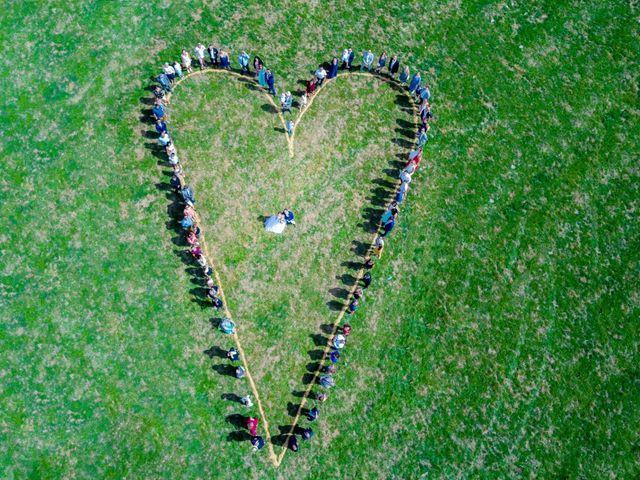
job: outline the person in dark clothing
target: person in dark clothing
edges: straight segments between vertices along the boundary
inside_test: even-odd
[[[229,349],[226,355],[229,360],[234,361],[238,361],[240,358],[239,352],[236,350],[237,349],[233,347]]]
[[[190,186],[186,186],[181,190],[181,194],[185,202],[188,203],[194,204],[195,202],[195,198],[193,190]]]
[[[301,430],[303,431],[302,432],[301,436],[304,441],[305,441],[309,440],[314,434],[313,430],[310,428],[305,428]]]
[[[289,439],[288,444],[289,449],[295,452],[299,451],[298,450],[298,442],[296,437],[295,434],[292,434]]]
[[[329,79],[335,78],[337,76],[339,64],[338,66],[338,58],[334,57],[331,63],[327,77]]]
[[[271,71],[271,70],[268,69],[266,73],[266,79],[268,88],[270,93],[274,96],[278,95],[277,94],[275,87],[275,78]]]
[[[171,82],[168,76],[164,73],[163,73],[159,75],[158,75],[156,79],[162,88],[165,92],[171,92],[172,90],[171,86]]]
[[[177,175],[173,175],[170,180],[170,182],[171,186],[175,189],[176,193],[180,191],[182,184],[179,176]]]
[[[364,287],[364,288],[368,288],[369,284],[370,285],[372,278],[370,272],[366,272],[363,276],[362,279]]]
[[[165,132],[169,132],[168,131],[167,123],[160,119],[158,119],[155,124],[155,128],[158,134],[160,135]]]
[[[217,66],[219,62],[218,57],[218,53],[219,53],[218,49],[213,46],[214,45],[210,45],[207,49],[210,60],[211,66]]]
[[[310,421],[315,421],[319,416],[319,411],[317,407],[313,407],[308,413],[307,415],[307,419]]]
[[[395,224],[395,218],[396,216],[394,215],[384,224],[383,229],[384,230],[381,236],[384,237],[394,228]]]
[[[395,76],[399,70],[399,62],[397,58],[398,57],[394,55],[390,61],[388,67],[389,74],[392,79],[395,79]]]
[[[330,359],[332,363],[337,363],[340,357],[340,352],[336,350],[333,350],[330,355]]]
[[[374,262],[369,258],[365,261],[364,265],[364,269],[365,268],[369,270],[373,268],[374,266]]]
[[[263,437],[258,435],[259,436],[254,436],[251,438],[251,442],[253,449],[253,451],[257,451],[263,448],[265,444]]]

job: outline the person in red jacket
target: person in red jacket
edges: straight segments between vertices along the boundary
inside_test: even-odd
[[[253,437],[257,436],[257,429],[259,422],[259,418],[249,417],[247,420],[247,427],[251,436]]]

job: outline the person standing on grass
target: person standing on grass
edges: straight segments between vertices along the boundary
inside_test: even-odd
[[[155,98],[157,99],[164,100],[165,94],[165,93],[161,86],[155,86],[153,92]]]
[[[409,85],[409,89],[410,93],[414,93],[420,86],[421,82],[421,77],[420,72],[416,72],[412,78],[412,79]]]
[[[359,70],[363,71],[365,68],[370,72],[373,65],[374,60],[374,56],[371,50],[368,50],[363,52],[361,69]]]
[[[241,73],[250,73],[249,64],[250,58],[249,54],[245,51],[243,50],[239,56],[238,58],[238,62],[240,66],[241,70]]]
[[[351,52],[351,49],[344,49],[342,55],[341,59],[342,61],[342,68],[345,69],[350,69],[349,61],[349,57]]]
[[[162,89],[166,92],[171,92],[172,88],[171,86],[171,82],[168,76],[167,76],[164,72],[159,75],[156,78]]]
[[[359,305],[359,300],[354,298],[350,303],[348,306],[347,313],[349,314],[353,314],[357,309]]]
[[[171,178],[170,181],[170,185],[174,188],[174,192],[177,194],[182,187],[182,183],[179,176],[174,174]]]
[[[267,70],[264,68],[260,68],[260,69],[257,73],[258,78],[258,82],[261,87],[266,88],[268,87],[267,82],[267,73],[266,75]]]
[[[342,328],[342,332],[345,337],[349,336],[352,328],[350,324],[346,323],[345,323]]]
[[[240,398],[240,400],[241,404],[247,407],[249,407],[253,406],[253,403],[250,397],[250,395],[247,395]]]
[[[160,144],[162,147],[166,147],[171,141],[167,131],[165,130],[160,134],[159,139],[158,138]]]
[[[249,417],[246,422],[246,426],[249,431],[250,435],[253,437],[257,436],[257,430],[259,422],[259,418]]]
[[[407,192],[409,187],[408,183],[404,182],[402,182],[399,189],[398,193],[396,195],[395,199],[397,203],[402,203],[406,197]],[[393,216],[392,219],[390,220],[393,220]]]
[[[286,122],[287,132],[290,137],[293,135],[294,129],[294,125],[293,121],[290,120]],[[284,220],[284,217],[283,218]]]
[[[315,76],[317,80],[317,87],[321,86],[327,76],[327,72],[326,71],[322,65],[321,64],[315,72]]]
[[[266,74],[266,80],[269,91],[273,96],[277,96],[277,93],[275,87],[275,78],[273,74],[270,69],[267,69]]]
[[[411,174],[412,176],[413,170],[414,169],[408,169],[404,168],[400,173],[399,177],[402,182],[410,183],[412,179]]]
[[[164,122],[164,121],[160,119],[156,121],[155,128],[158,134],[160,135],[164,132],[168,132],[168,128],[166,122]]]
[[[333,350],[335,351],[331,351],[330,357],[330,361],[333,363],[337,363],[340,357],[340,353],[341,352]]]
[[[428,84],[424,84],[426,85],[421,89],[419,94],[422,102],[423,101],[426,100],[426,101],[430,100],[431,95],[429,86]]]
[[[301,109],[305,108],[308,102],[308,97],[306,93],[306,92],[301,96],[300,101],[300,107]]]
[[[421,148],[427,143],[428,139],[427,128],[422,126],[421,126],[418,138],[418,148]]]
[[[396,55],[394,55],[389,63],[388,69],[389,75],[393,80],[399,69],[399,62]]]
[[[198,43],[194,48],[194,51],[197,59],[199,63],[200,67],[201,70],[205,68],[205,51],[206,51],[205,47],[202,43]]]
[[[302,432],[301,436],[304,441],[307,441],[311,439],[311,438],[314,434],[313,430],[310,428],[304,428],[302,431]]]
[[[387,58],[387,53],[383,51],[379,58],[377,63],[377,67],[375,69],[375,73],[376,73],[380,74],[382,70],[386,64]]]
[[[316,81],[315,77],[313,78],[307,82],[306,90],[306,94],[310,97],[312,96],[316,89],[317,84]]]
[[[188,73],[192,73],[192,61],[190,56],[187,50],[183,49],[181,55],[181,61],[183,69]]]
[[[235,375],[237,379],[242,379],[246,375],[246,371],[245,370],[242,366],[238,366],[235,371]],[[253,435],[255,435],[254,433]]]
[[[381,236],[384,237],[394,228],[395,224],[395,219],[397,218],[397,214],[394,215],[390,217],[388,221],[384,224],[383,228],[383,232]]]
[[[221,68],[228,70],[232,69],[231,68],[230,65],[230,61],[227,52],[221,49],[220,54],[220,64]]]
[[[368,288],[371,283],[372,279],[370,272],[365,272],[365,273],[362,278],[364,289]]]
[[[399,81],[401,85],[405,85],[406,84],[408,80],[410,75],[410,71],[409,66],[405,65],[405,66],[402,71],[399,78]]]
[[[335,379],[330,375],[322,375],[319,380],[320,385],[325,388],[332,388],[336,386]]]
[[[337,76],[338,70],[338,59],[335,57],[333,57],[327,77],[329,79],[335,78]]]
[[[318,408],[314,406],[308,413],[307,415],[307,419],[310,421],[315,421],[319,416],[319,412]]]
[[[163,104],[162,103],[158,103],[153,107],[152,112],[152,113],[156,120],[163,120],[165,116],[165,108]]]
[[[296,225],[295,218],[295,216],[293,212],[287,208],[282,211],[285,221],[287,225]]]
[[[357,286],[353,293],[354,298],[359,299],[361,299],[363,296],[363,290],[361,287]]]
[[[348,69],[351,70],[353,62],[355,58],[355,51],[354,51],[351,49],[349,49],[349,56],[348,65]]]
[[[251,441],[252,449],[254,452],[259,450],[263,448],[265,444],[263,437],[261,436],[255,435],[257,436],[252,436]]]
[[[296,452],[298,451],[298,442],[296,437],[295,434],[291,434],[288,441],[288,447],[291,451]]]
[[[379,235],[376,239],[374,246],[374,254],[379,258],[381,258],[382,252],[384,248],[384,241]]]
[[[210,44],[207,49],[208,54],[210,59],[211,66],[213,67],[217,66],[219,62],[218,59],[218,49],[211,44]]]
[[[231,347],[227,352],[226,355],[229,360],[233,361],[237,361],[240,359],[240,355],[238,351],[235,347]]]
[[[179,62],[175,61],[173,64],[173,67],[175,71],[178,78],[183,78],[184,75],[183,72],[182,68]]]
[[[291,114],[292,112],[292,108],[293,98],[291,92],[287,91],[288,92],[283,92],[280,99],[282,112],[284,114],[288,110]]]
[[[176,72],[174,68],[168,63],[163,64],[163,70],[171,82],[173,82],[176,76]]]
[[[264,64],[260,57],[259,56],[255,56],[253,62],[254,70],[257,77],[258,75],[260,70],[264,69]]]

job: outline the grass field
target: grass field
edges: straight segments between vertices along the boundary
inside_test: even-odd
[[[328,3],[250,2],[8,2],[0,19],[3,95],[0,101],[0,149],[5,167],[0,186],[3,231],[0,235],[0,470],[1,478],[633,478],[640,475],[639,273],[638,170],[638,9],[626,2],[449,3],[371,2]],[[261,56],[275,73],[278,89],[297,90],[317,65],[347,47],[395,53],[430,80],[435,118],[427,152],[360,310],[353,317],[354,332],[312,440],[275,469],[264,451],[251,455],[248,443],[235,441],[234,415],[249,413],[225,395],[248,393],[248,383],[229,377],[224,360],[206,354],[231,345],[213,327],[174,229],[171,200],[163,186],[168,179],[147,132],[148,87],[160,64],[200,41],[230,48],[234,62],[240,48]],[[279,121],[261,94],[228,77],[212,75],[186,80],[172,96],[170,129],[195,190],[208,241],[217,258],[226,293],[275,436],[289,424],[325,324],[332,323],[363,244],[370,241],[369,224],[392,181],[412,120],[389,85],[367,77],[341,77],[321,92],[297,128],[294,157],[290,158]],[[280,237],[264,236],[258,218],[286,205],[299,214],[299,226]]]

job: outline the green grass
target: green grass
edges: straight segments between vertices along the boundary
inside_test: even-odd
[[[4,478],[292,478],[442,478],[457,477],[632,478],[638,475],[638,298],[638,59],[637,12],[625,2],[443,3],[415,6],[409,2],[293,3],[222,2],[214,5],[95,2],[8,3],[0,20],[3,95],[0,104],[2,234],[0,238],[0,476]],[[204,351],[225,341],[207,322],[211,314],[194,302],[192,277],[176,253],[165,194],[155,186],[167,180],[143,136],[146,87],[160,64],[200,40],[260,54],[275,71],[279,87],[294,90],[316,65],[348,45],[397,53],[413,67],[428,72],[436,117],[427,153],[362,307],[332,397],[323,408],[313,441],[274,470],[265,454],[251,455],[247,445],[226,439],[234,429],[225,417],[243,411],[220,396],[247,387],[214,371]],[[263,98],[234,82],[216,77],[182,84],[173,99],[171,129],[194,184],[211,246],[216,248],[230,305],[242,329],[243,343],[276,427],[285,422],[292,391],[302,390],[311,334],[336,315],[326,307],[344,262],[353,259],[350,242],[368,238],[361,226],[371,183],[393,159],[398,118],[393,91],[368,79],[340,79],[326,89],[299,125],[295,159],[290,159],[275,115],[262,111]],[[265,237],[254,217],[289,203],[301,214],[301,225],[280,237]],[[282,366],[267,362],[277,350]],[[327,216],[337,223],[328,229],[322,220]]]

